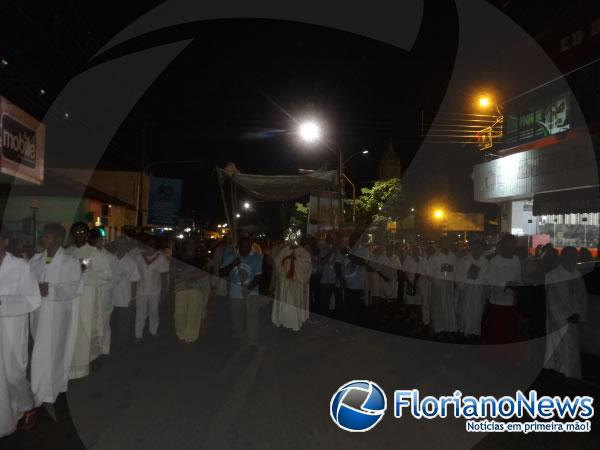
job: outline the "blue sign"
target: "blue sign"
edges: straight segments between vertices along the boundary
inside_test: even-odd
[[[182,180],[178,179],[152,177],[150,181],[149,204],[147,223],[150,225],[178,225],[181,198],[182,184]]]

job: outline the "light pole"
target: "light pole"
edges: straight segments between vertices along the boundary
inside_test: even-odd
[[[334,146],[336,150],[331,149],[332,145],[325,145],[326,148],[333,153],[337,152],[339,161],[337,174],[339,194],[338,226],[339,231],[342,231],[343,217],[343,168],[344,162],[341,148]],[[314,121],[307,121],[300,124],[299,129],[299,134],[302,140],[310,144],[322,142],[322,130],[320,125]]]

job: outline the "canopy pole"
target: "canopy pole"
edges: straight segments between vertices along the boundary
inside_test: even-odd
[[[218,177],[218,183],[222,201],[224,209],[225,217],[228,223],[232,223],[230,221],[226,199],[224,190],[223,185],[223,177],[221,172],[216,168],[217,173]]]

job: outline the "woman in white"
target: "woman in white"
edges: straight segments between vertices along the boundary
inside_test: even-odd
[[[34,339],[31,367],[31,382],[36,406],[46,403],[55,403],[59,394],[66,392],[76,339],[79,313],[79,302],[81,294],[81,266],[78,260],[67,255],[61,247],[66,233],[60,224],[49,224],[44,227],[41,243],[44,251],[35,255],[30,262],[31,269],[39,284],[42,297],[41,307],[31,314],[31,333]]]
[[[149,331],[152,336],[156,336],[158,331],[159,321],[159,304],[163,294],[163,289],[167,288],[166,278],[168,271],[168,262],[163,252],[158,250],[158,243],[155,237],[149,236],[145,242],[145,248],[135,258],[140,276],[136,291],[136,300],[135,335],[137,341],[142,339],[146,322],[148,319]]]
[[[33,408],[34,403],[29,382],[27,378],[29,328],[28,323],[29,314],[39,308],[41,301],[41,297],[37,281],[31,272],[29,264],[22,259],[15,257],[6,251],[9,241],[8,236],[3,231],[0,224],[0,437],[10,434],[16,429],[18,421],[25,413]]]
[[[546,341],[545,368],[554,370],[568,377],[581,378],[581,368],[578,323],[584,319],[586,313],[588,299],[585,284],[577,268],[577,250],[573,247],[565,247],[561,254],[561,264],[546,275],[546,328],[547,334]]]

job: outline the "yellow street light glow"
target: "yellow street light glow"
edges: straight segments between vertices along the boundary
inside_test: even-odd
[[[482,108],[486,108],[490,106],[491,105],[491,101],[489,97],[487,96],[481,96],[478,102],[480,107]]]
[[[444,210],[440,209],[441,208],[436,208],[433,212],[433,218],[437,220],[441,220],[444,218],[445,214]]]

